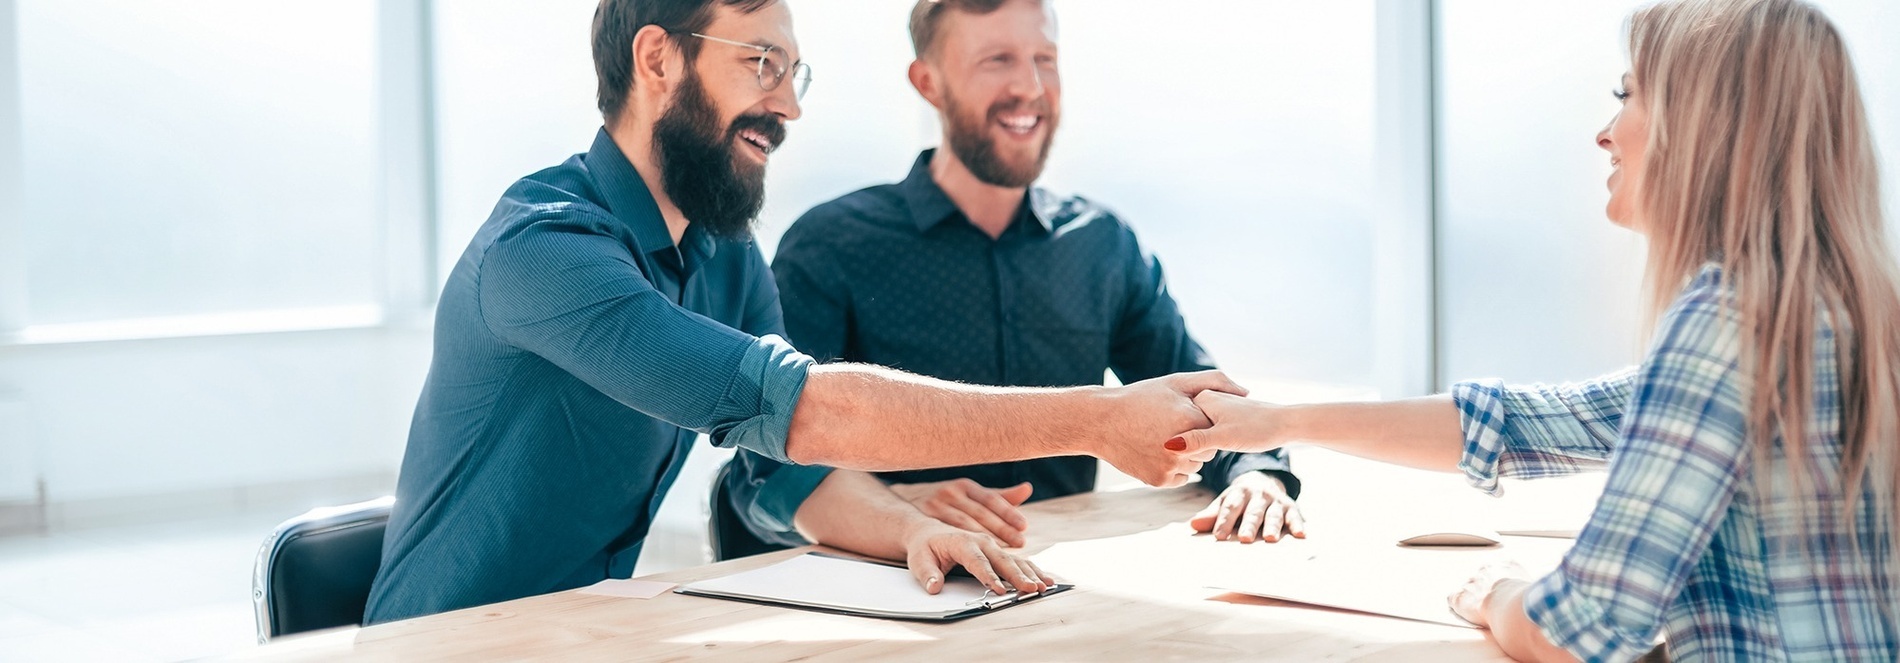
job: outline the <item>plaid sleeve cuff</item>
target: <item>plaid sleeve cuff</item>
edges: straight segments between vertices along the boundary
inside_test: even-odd
[[[1566,578],[1561,568],[1533,583],[1525,591],[1523,602],[1528,617],[1551,643],[1584,661],[1635,660],[1651,651],[1655,638],[1621,630],[1614,625],[1604,604],[1578,591]]]
[[[1470,485],[1490,495],[1500,495],[1499,471],[1505,445],[1504,428],[1506,413],[1502,395],[1504,391],[1503,381],[1493,379],[1457,383],[1450,392],[1460,413],[1461,428],[1464,434],[1463,450],[1459,465]]]

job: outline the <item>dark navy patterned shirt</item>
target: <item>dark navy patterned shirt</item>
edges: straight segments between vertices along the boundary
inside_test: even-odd
[[[1181,372],[1213,369],[1213,361],[1188,332],[1156,259],[1141,246],[1131,228],[1109,211],[1081,197],[1061,198],[1041,189],[1031,189],[1013,223],[995,240],[971,223],[932,178],[928,167],[935,150],[922,153],[905,181],[858,191],[810,210],[785,232],[772,266],[779,285],[789,337],[799,350],[817,359],[873,363],[948,380],[987,385],[1056,387],[1101,384],[1107,369],[1125,383]],[[1036,500],[1092,490],[1098,461],[1087,457],[1063,457],[974,466],[882,473],[888,483],[919,483],[966,477],[996,489],[1029,481]],[[779,463],[741,450],[725,485],[735,508],[761,538],[784,546],[801,542],[788,517],[809,493],[757,490]],[[1266,470],[1281,478],[1296,496],[1299,486],[1282,452],[1222,455],[1203,469],[1205,480],[1216,490],[1247,471]],[[929,439],[892,442],[929,445]]]
[[[776,288],[760,252],[752,241],[716,239],[692,227],[676,247],[650,191],[605,131],[600,131],[590,151],[523,179],[509,189],[455,266],[438,305],[432,365],[416,410],[365,622],[377,623],[568,589],[630,574],[654,515],[699,434],[782,461],[792,413],[812,361],[772,335],[782,333]],[[780,481],[791,480],[812,468],[788,467]]]

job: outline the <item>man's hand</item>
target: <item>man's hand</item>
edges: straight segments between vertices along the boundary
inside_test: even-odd
[[[1027,482],[1002,490],[987,488],[967,478],[947,481],[915,484],[892,484],[890,489],[927,515],[954,527],[971,532],[991,535],[1007,547],[1020,547],[1026,543],[1025,534],[1029,521],[1018,509],[1031,495],[1034,488]]]
[[[1211,423],[1193,401],[1196,396],[1211,391],[1244,396],[1246,390],[1216,370],[1172,375],[1139,382],[1108,391],[1111,404],[1098,424],[1090,453],[1108,462],[1121,471],[1152,486],[1173,487],[1184,485],[1205,461],[1211,460],[1218,449],[1189,450],[1170,444],[1185,432],[1207,427]]]
[[[999,595],[1015,590],[1027,593],[1041,591],[1055,583],[1054,579],[1043,572],[1032,562],[1003,551],[989,535],[956,529],[933,519],[918,518],[916,525],[904,537],[908,566],[915,579],[929,594],[937,594],[943,589],[946,571],[960,565],[989,589]]]
[[[1305,522],[1297,504],[1289,495],[1280,479],[1264,472],[1254,471],[1240,476],[1205,508],[1190,519],[1189,524],[1197,532],[1212,532],[1217,540],[1236,539],[1243,543],[1251,543],[1257,539],[1275,543],[1284,534],[1305,539]]]

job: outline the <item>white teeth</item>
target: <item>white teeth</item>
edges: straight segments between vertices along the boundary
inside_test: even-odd
[[[1006,127],[1014,130],[1025,131],[1032,129],[1038,124],[1039,118],[1032,115],[1027,116],[1009,117],[999,118],[1000,123]]]
[[[740,132],[740,138],[752,144],[757,147],[762,151],[769,154],[775,150],[769,141],[763,135],[749,130]]]

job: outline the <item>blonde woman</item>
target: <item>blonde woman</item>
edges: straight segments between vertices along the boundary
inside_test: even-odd
[[[1676,660],[1898,660],[1894,551],[1900,356],[1900,297],[1882,222],[1874,153],[1855,75],[1838,31],[1820,11],[1797,0],[1668,0],[1635,12],[1629,23],[1630,70],[1617,94],[1624,108],[1596,140],[1614,165],[1607,213],[1611,221],[1646,236],[1654,328],[1650,348],[1638,367],[1590,382],[1553,387],[1508,387],[1497,381],[1461,382],[1447,395],[1386,403],[1277,406],[1212,392],[1196,399],[1215,425],[1170,441],[1170,449],[1256,451],[1298,441],[1413,467],[1466,473],[1476,487],[1495,492],[1499,476],[1541,477],[1608,465],[1607,486],[1590,520],[1556,572],[1522,580],[1507,569],[1488,569],[1451,597],[1457,613],[1490,629],[1508,654],[1523,660],[1631,660],[1651,650],[1659,631]]]

